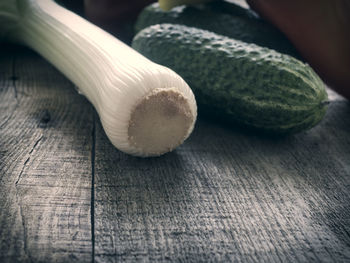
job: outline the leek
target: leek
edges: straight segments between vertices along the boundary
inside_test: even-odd
[[[86,96],[96,109],[106,134],[114,146],[126,153],[138,156],[157,156],[170,151],[181,144],[189,135],[193,129],[197,114],[197,108],[194,96],[190,88],[182,78],[170,69],[154,63],[111,35],[77,15],[62,7],[51,0],[20,0],[14,1],[0,0],[0,38],[9,41],[26,45],[36,51],[51,63],[78,87],[79,91]]]

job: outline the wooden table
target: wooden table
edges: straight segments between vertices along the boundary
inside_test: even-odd
[[[143,159],[125,155],[113,147],[105,135],[95,110],[84,97],[78,94],[71,83],[47,62],[30,50],[14,46],[1,46],[0,55],[0,262],[112,262],[133,261],[210,262],[350,262],[350,102],[329,90],[331,101],[326,118],[316,127],[309,131],[289,137],[274,139],[251,134],[200,118],[191,137],[175,151],[159,158]]]

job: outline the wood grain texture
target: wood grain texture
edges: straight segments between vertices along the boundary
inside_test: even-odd
[[[92,120],[93,112],[91,107],[83,97],[78,95],[71,83],[40,57],[27,49],[11,47],[4,47],[0,55],[0,110],[0,208],[0,262],[61,262],[80,261],[85,262],[91,260],[91,226],[90,222],[91,164]]]
[[[350,103],[330,90],[331,105],[325,119],[315,129],[293,136],[275,139],[263,137],[202,119],[198,121],[192,136],[175,151],[159,158],[143,159],[125,155],[113,147],[106,137],[96,114],[89,103],[75,91],[72,84],[40,57],[26,49],[14,47],[0,51],[0,262],[234,262],[350,262]]]
[[[172,262],[350,262],[350,209],[349,205],[350,167],[350,104],[334,93],[330,92],[332,100],[329,111],[324,121],[314,129],[294,136],[278,139],[264,138],[200,120],[188,141],[174,152],[151,160],[130,157],[120,153],[107,142],[100,125],[96,130],[95,183],[95,262],[167,261]]]

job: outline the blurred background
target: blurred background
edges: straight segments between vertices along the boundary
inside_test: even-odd
[[[57,2],[78,14],[86,18],[93,23],[97,25],[116,36],[121,40],[127,43],[130,43],[133,35],[133,25],[142,8],[151,3],[157,1],[153,0],[59,0]]]
[[[156,2],[156,0],[55,0],[59,3],[67,8],[84,17],[93,23],[116,36],[119,39],[129,44],[130,44],[134,34],[134,30],[133,26],[139,13],[140,13],[143,8],[151,3]],[[233,2],[242,6],[249,7],[244,0],[226,0],[229,2]]]

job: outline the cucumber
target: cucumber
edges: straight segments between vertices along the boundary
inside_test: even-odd
[[[132,47],[153,61],[169,67],[182,76],[192,89],[196,97],[199,113],[217,116],[230,123],[238,123],[267,133],[280,134],[285,134],[303,131],[316,125],[324,117],[327,107],[327,95],[324,84],[315,72],[306,64],[290,56],[282,54],[270,49],[232,39],[212,32],[180,25],[170,24],[158,24],[144,29],[135,36],[132,43]]]
[[[155,3],[148,6],[140,13],[135,24],[135,31],[137,32],[151,25],[163,23],[180,24],[203,29],[210,31],[249,43],[254,43],[258,45],[270,48],[282,53],[289,54],[301,60],[301,57],[295,48],[287,38],[277,29],[270,24],[262,20],[251,10],[226,1],[215,1],[199,5],[189,6],[182,5],[174,8],[167,12],[160,9],[159,4]]]

